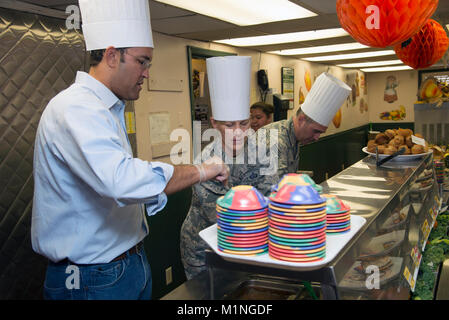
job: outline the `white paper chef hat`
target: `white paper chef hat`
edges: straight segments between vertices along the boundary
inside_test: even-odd
[[[215,120],[224,121],[236,121],[249,119],[250,115],[250,93],[251,71],[251,57],[247,56],[228,56],[224,57],[215,57],[206,59],[207,69],[207,73],[212,111],[212,116]]]
[[[350,87],[342,81],[329,74],[324,71],[316,80],[301,107],[301,110],[309,117],[313,120],[324,126],[328,126],[339,109],[352,91]]]
[[[86,51],[102,49],[112,46],[116,48],[135,47],[153,47],[153,41],[150,20],[150,14],[148,0],[79,0],[79,5],[82,17],[82,29],[86,44]]]

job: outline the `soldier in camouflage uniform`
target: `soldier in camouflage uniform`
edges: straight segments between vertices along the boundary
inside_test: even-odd
[[[297,112],[291,119],[278,121],[267,125],[260,129],[278,129],[278,177],[282,178],[285,173],[296,173],[299,166],[299,159],[300,145],[304,145],[318,140],[319,136],[327,130],[329,124],[347,97],[353,90],[343,82],[328,73],[323,72],[316,80],[300,109]],[[257,130],[257,134],[264,134],[261,130]],[[269,139],[267,135],[267,143],[272,145]]]
[[[216,202],[219,197],[224,195],[233,187],[239,185],[251,185],[257,188],[266,197],[269,193],[272,185],[277,183],[277,175],[265,175],[261,172],[262,164],[250,164],[247,155],[251,152],[250,148],[254,148],[250,140],[245,143],[245,155],[244,164],[239,164],[235,158],[229,159],[224,151],[222,158],[228,165],[230,169],[229,177],[227,186],[215,181],[207,181],[193,186],[192,203],[189,211],[181,229],[180,246],[182,259],[187,279],[190,279],[202,271],[206,269],[204,250],[209,247],[199,236],[200,231],[216,223]],[[221,144],[221,141],[214,141],[203,149],[202,154],[202,160],[205,161],[211,154],[213,150],[217,150],[217,143]]]
[[[206,60],[212,110],[211,124],[219,134],[214,137],[214,141],[205,147],[201,153],[200,160],[205,161],[213,156],[217,156],[229,166],[230,171],[227,185],[207,181],[194,185],[191,206],[181,229],[180,244],[181,256],[187,278],[190,279],[206,268],[205,259],[205,249],[209,247],[199,236],[200,231],[216,223],[216,202],[219,197],[224,195],[233,187],[239,185],[251,185],[267,196],[272,184],[277,183],[275,175],[270,175],[272,170],[263,171],[269,166],[258,162],[260,158],[256,152],[256,144],[253,139],[246,137],[252,131],[252,137],[256,137],[250,126],[250,101],[251,57],[233,57],[220,57],[210,58]],[[228,133],[232,133],[232,138],[229,137]]]
[[[190,279],[206,268],[204,250],[209,247],[200,237],[198,233],[216,222],[216,200],[227,192],[233,186],[246,184],[254,186],[267,197],[271,186],[277,183],[285,173],[294,173],[298,170],[299,162],[299,147],[317,140],[321,134],[325,132],[331,120],[351,91],[347,85],[327,73],[323,73],[317,80],[301,108],[291,119],[274,122],[256,131],[257,139],[249,139],[245,142],[248,150],[245,154],[250,155],[253,150],[261,147],[261,142],[265,144],[270,158],[270,167],[274,155],[277,162],[277,171],[270,174],[262,174],[261,169],[267,165],[259,162],[259,156],[255,163],[245,158],[245,164],[230,163],[226,157],[226,153],[223,153],[224,160],[230,168],[229,183],[226,187],[213,181],[204,182],[193,187],[193,195],[191,207],[181,229],[181,254],[187,278]],[[223,141],[214,141],[202,151],[203,161],[208,158],[212,150]],[[273,130],[278,134],[272,135]],[[320,101],[327,101],[321,105]]]
[[[260,130],[256,131],[258,135],[265,134],[268,147],[274,144],[270,142],[269,131],[273,129],[278,130],[278,139],[277,143],[278,157],[278,168],[277,173],[279,180],[284,174],[291,173],[295,173],[298,171],[300,146],[318,140],[319,136],[326,131],[327,127],[319,124],[306,115],[299,108],[297,114],[290,119],[277,121],[262,127],[266,131]]]

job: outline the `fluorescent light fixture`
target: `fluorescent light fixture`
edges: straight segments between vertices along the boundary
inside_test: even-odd
[[[358,63],[342,64],[338,64],[337,66],[345,68],[359,68],[368,67],[385,66],[401,64],[403,64],[404,63],[400,60],[388,60],[386,61],[378,61],[368,62]]]
[[[382,67],[376,68],[368,68],[360,69],[361,71],[366,72],[382,72],[393,71],[408,70],[413,69],[409,66],[403,65],[405,66]]]
[[[340,28],[335,28],[331,29],[326,29],[313,31],[309,31],[269,35],[249,37],[245,37],[221,40],[215,40],[214,42],[236,46],[260,46],[264,45],[277,44],[297,42],[332,38],[345,36],[349,35],[344,29]]]
[[[347,54],[330,55],[326,56],[312,57],[303,58],[301,59],[314,62],[325,61],[332,61],[345,60],[356,59],[374,57],[391,55],[395,55],[395,51],[391,50],[382,50],[380,51],[374,51],[357,53]]]
[[[277,54],[282,55],[301,55],[321,53],[332,52],[351,50],[370,48],[366,46],[359,43],[347,43],[345,44],[341,44],[331,45],[312,47],[293,49],[282,50],[276,51],[271,51],[267,53]]]
[[[280,21],[305,18],[318,15],[288,0],[197,0],[155,0],[158,2],[170,5],[197,13],[241,26],[252,25]]]

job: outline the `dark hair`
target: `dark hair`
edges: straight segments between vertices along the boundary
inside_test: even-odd
[[[104,53],[107,50],[103,49],[98,49],[100,50],[94,50],[90,51],[90,66],[92,67],[96,66],[102,61]],[[121,54],[120,62],[124,62],[123,54],[125,53],[127,48],[117,48],[117,49]]]
[[[274,113],[274,109],[273,105],[269,104],[260,101],[253,104],[250,109],[257,109],[257,108],[262,110],[266,115],[268,117],[272,114]]]

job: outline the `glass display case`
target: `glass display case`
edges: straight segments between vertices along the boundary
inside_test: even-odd
[[[321,184],[324,193],[335,195],[351,208],[351,214],[363,217],[366,221],[332,260],[323,265],[306,268],[299,266],[276,266],[260,263],[249,263],[225,259],[212,250],[207,250],[205,259],[209,270],[197,278],[189,281],[167,296],[166,299],[195,299],[195,293],[188,288],[199,288],[201,277],[202,288],[210,291],[208,295],[201,294],[203,299],[226,299],[226,297],[236,297],[236,292],[248,292],[256,290],[273,295],[275,290],[286,286],[290,287],[283,291],[288,299],[300,297],[305,292],[315,299],[409,299],[410,293],[414,288],[421,260],[421,256],[441,205],[440,193],[435,177],[432,154],[428,154],[423,158],[412,161],[389,161],[378,168],[374,157],[368,156]],[[329,236],[326,241],[333,241]],[[262,284],[262,289],[256,286]]]

